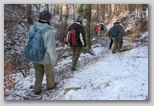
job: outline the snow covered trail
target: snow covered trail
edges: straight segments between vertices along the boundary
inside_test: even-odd
[[[117,54],[112,54],[106,55],[106,56],[95,63],[90,65],[88,65],[79,70],[79,72],[74,72],[73,77],[69,79],[65,80],[65,84],[64,88],[65,92],[65,97],[64,95],[65,100],[144,100],[148,99],[148,47],[142,47],[140,46],[136,48],[129,51]]]
[[[52,90],[50,93],[46,91],[46,76],[44,76],[42,86],[42,90],[43,92],[40,99],[43,100],[63,100],[64,98],[64,89],[63,91],[64,80],[68,78],[72,77],[73,74],[70,69],[71,67],[71,57],[69,52],[67,51],[66,50],[63,54],[63,57],[65,58],[61,58],[58,62],[55,68],[55,78],[56,82],[58,82],[57,88]],[[26,96],[32,93],[32,92],[35,81],[35,75],[34,70],[35,69],[31,68],[26,76],[27,77],[22,77],[24,76],[20,73],[16,73],[11,75],[12,79],[14,79],[15,84],[15,88],[12,90],[8,91],[8,95],[5,96],[5,100],[10,101],[14,100],[18,101],[29,100],[33,100],[33,98],[32,97],[28,97]],[[96,56],[92,56],[92,55],[85,53],[87,54],[81,54],[80,58],[79,59],[79,68],[85,67],[84,66],[84,65],[90,62],[90,63],[96,61],[93,59],[98,59],[100,56],[101,58],[103,53],[103,56],[106,51],[107,53],[107,48],[102,48],[100,44],[97,44],[92,46],[95,52]],[[65,49],[67,48],[62,48]]]
[[[58,87],[50,92],[46,92],[46,79],[44,76],[43,85],[43,93],[41,96],[40,100],[146,100],[148,97],[148,46],[138,46],[132,50],[120,53],[112,54],[107,48],[103,48],[98,44],[93,46],[93,50],[95,51],[96,56],[92,56],[88,54],[81,54],[79,61],[79,71],[72,72],[69,70],[71,62],[71,58],[70,56],[66,58],[59,61],[56,67],[56,78],[59,82]],[[26,95],[32,92],[30,86],[34,85],[35,78],[34,75],[34,70],[33,68],[25,79],[19,72],[14,76],[16,81],[16,88],[9,95],[5,97],[5,100],[27,100]],[[33,100],[33,98],[28,98],[28,100]]]

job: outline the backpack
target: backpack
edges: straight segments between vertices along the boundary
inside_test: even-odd
[[[77,46],[78,45],[78,41],[79,37],[78,39],[79,35],[78,37],[77,32],[75,29],[71,29],[68,36],[68,42],[71,47],[73,46]]]
[[[48,30],[49,30],[49,26],[48,28],[45,28],[42,30],[37,29],[36,25],[34,25],[31,33],[29,33],[29,39],[24,51],[24,54],[27,59],[31,61],[39,61],[43,59],[46,51],[46,49],[44,45],[44,41],[42,35],[44,33]]]
[[[100,28],[102,30],[104,30],[104,26],[102,24]]]
[[[101,30],[105,30],[105,25],[104,24],[100,24],[100,28]]]
[[[118,27],[116,26],[115,26],[111,28],[110,31],[111,36],[114,37],[119,36],[120,32]]]

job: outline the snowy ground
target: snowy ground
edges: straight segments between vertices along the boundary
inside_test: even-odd
[[[114,54],[110,53],[112,52],[106,49],[108,48],[104,48],[99,45],[94,45],[96,46],[93,46],[96,56],[92,56],[88,54],[83,54],[80,56],[79,63],[79,67],[78,71],[74,72],[69,71],[70,66],[66,67],[66,65],[71,63],[71,57],[68,57],[60,61],[57,65],[56,70],[58,71],[57,73],[61,72],[61,74],[67,74],[68,77],[60,78],[59,77],[59,81],[58,88],[50,92],[46,91],[44,91],[40,99],[43,100],[144,100],[148,99],[148,46],[137,46],[132,49],[132,50],[120,53]],[[30,93],[31,93],[32,89],[30,88],[34,83],[34,69],[31,69],[29,75],[25,78],[19,73],[15,75],[16,85],[15,90],[11,91],[10,91],[9,95],[5,97],[5,100],[27,100],[26,95]],[[46,81],[44,76],[43,86],[44,85],[43,89],[45,89],[45,87]],[[61,71],[64,66],[66,68],[65,73]]]
[[[71,62],[71,58],[70,53],[66,52],[62,53],[63,58],[59,60],[55,68],[55,78],[58,83],[57,88],[50,91],[46,91],[46,77],[44,77],[42,87],[43,92],[41,96],[34,99],[45,100],[147,100],[148,98],[148,45],[142,45],[142,44],[147,36],[148,40],[148,31],[140,38],[137,46],[133,44],[133,49],[121,53],[113,54],[107,48],[101,47],[106,44],[108,40],[103,40],[99,38],[95,38],[96,42],[102,44],[97,44],[92,46],[94,53],[95,51],[96,56],[92,56],[88,54],[81,54],[78,65],[78,71],[72,72],[70,70]],[[8,95],[3,98],[8,101],[11,100],[23,101],[24,100],[32,100],[35,98],[27,96],[32,93],[34,83],[35,79],[34,69],[33,68],[29,70],[29,74],[25,77],[20,73],[13,74],[12,76],[15,81],[15,89],[11,91],[8,91]],[[128,20],[128,24],[126,29],[131,29],[133,24],[135,23],[134,16]],[[60,17],[56,15],[52,20],[51,24],[59,24],[59,19]],[[111,23],[107,25],[107,29],[109,29],[114,21],[118,19],[115,17]],[[57,50],[62,50],[68,49],[61,46]],[[126,16],[128,13],[124,14],[121,14],[121,16]],[[123,43],[127,43],[127,41]],[[21,48],[18,49],[21,50]]]
[[[148,97],[148,48],[146,47],[140,47],[133,49],[130,51],[113,55],[109,54],[95,63],[91,65],[88,65],[83,68],[78,71],[80,72],[75,72],[72,79],[65,80],[65,89],[71,88],[64,96],[66,100],[146,100]],[[73,88],[77,88],[78,89],[73,89]]]

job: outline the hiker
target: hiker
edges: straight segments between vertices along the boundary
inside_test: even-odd
[[[124,27],[121,25],[120,24],[119,20],[118,22],[117,20],[111,28],[110,27],[109,33],[109,37],[111,41],[109,45],[109,49],[111,49],[112,45],[113,42],[114,46],[112,50],[112,52],[113,54],[117,52],[120,52],[121,47],[122,49],[123,40],[123,36],[126,34],[125,31]]]
[[[107,31],[106,26],[105,27],[104,23],[100,23],[99,26],[100,24],[100,30],[102,33],[103,34]]]
[[[112,47],[113,41],[111,37],[109,36],[110,41],[109,45],[109,49],[113,48]]]
[[[25,54],[29,60],[31,60],[33,64],[35,71],[35,79],[34,94],[38,95],[41,94],[41,87],[43,79],[44,74],[46,74],[47,88],[47,90],[50,90],[54,88],[55,87],[54,70],[54,66],[56,63],[56,54],[55,37],[56,31],[55,33],[54,27],[50,26],[50,22],[49,22],[51,18],[51,13],[50,15],[49,11],[42,11],[39,16],[39,20],[31,26],[29,34],[32,35],[32,38],[29,38],[29,41],[27,42],[32,43],[33,48],[34,46],[36,47],[42,43],[43,46],[44,44],[44,48],[39,47],[41,48],[39,49],[44,49],[44,56],[43,54],[42,58],[38,59],[40,55],[39,54],[37,58],[34,52],[33,56],[31,56],[30,51],[32,50],[27,48],[27,51],[25,48]],[[42,37],[42,42],[37,43],[39,42],[37,41],[41,39]],[[33,35],[36,33],[38,34],[37,37]],[[38,37],[40,33],[40,38],[38,38]],[[34,44],[33,41],[33,40],[35,40]],[[31,39],[31,42],[30,41]]]
[[[100,25],[97,23],[95,27],[95,32],[96,36],[98,36],[98,32],[100,32]]]
[[[76,70],[76,67],[78,59],[81,53],[81,49],[86,46],[85,35],[85,33],[84,28],[82,24],[82,20],[83,20],[81,16],[77,16],[79,17],[75,20],[77,21],[71,25],[68,29],[67,37],[66,39],[66,43],[67,41],[72,50],[72,65],[71,70],[74,71]]]

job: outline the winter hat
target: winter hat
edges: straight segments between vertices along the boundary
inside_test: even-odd
[[[49,11],[45,10],[41,12],[40,11],[39,19],[43,20],[48,21],[51,19],[51,15]]]
[[[121,22],[118,21],[114,22],[114,25],[121,24],[119,23]]]
[[[80,16],[78,16],[76,20],[76,22],[80,22],[82,25],[82,17]]]

